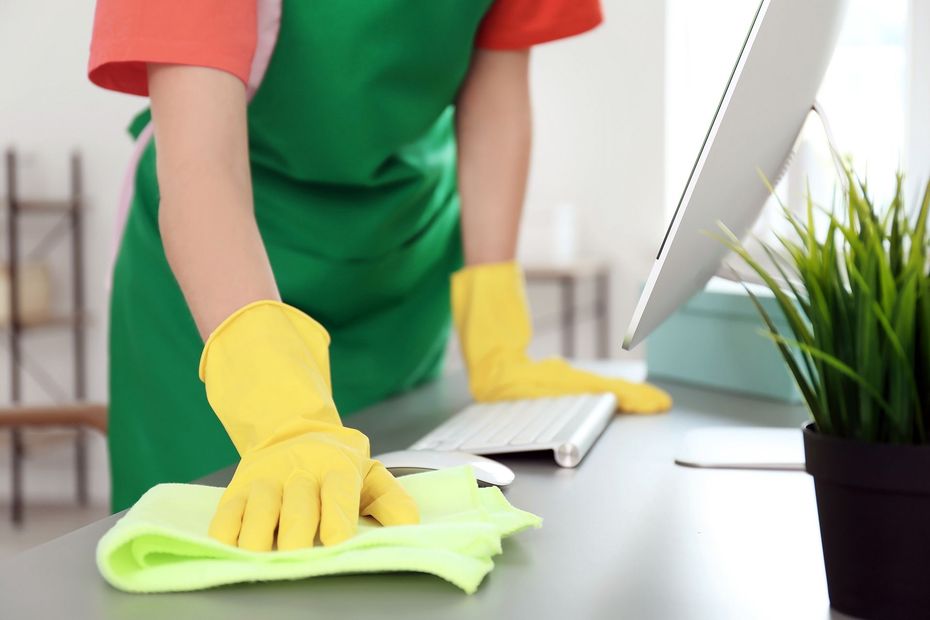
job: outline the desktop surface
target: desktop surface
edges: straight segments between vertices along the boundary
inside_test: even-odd
[[[617,416],[576,470],[556,467],[551,455],[500,457],[518,476],[505,495],[516,506],[544,516],[544,527],[504,541],[504,552],[476,594],[468,596],[436,577],[409,573],[330,577],[291,582],[245,584],[182,594],[132,595],[114,590],[101,579],[94,564],[94,545],[117,517],[110,517],[0,563],[0,613],[4,618],[65,617],[80,619],[217,618],[378,618],[430,619],[559,618],[714,619],[776,618],[809,619],[844,618],[828,607],[812,481],[802,472],[697,470],[672,464],[678,443],[688,430],[708,426],[798,426],[807,416],[802,408],[663,383],[677,401],[671,414],[645,417]],[[453,375],[349,417],[346,422],[370,434],[373,453],[403,449],[469,402],[465,377]],[[230,468],[202,481],[222,485],[232,473]]]

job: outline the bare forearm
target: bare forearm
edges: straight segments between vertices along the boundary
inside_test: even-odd
[[[528,73],[529,51],[502,52],[477,50],[457,103],[458,173],[462,210],[462,230],[466,264],[471,265],[508,261],[515,257],[518,235],[529,165],[532,129]]]
[[[148,70],[158,159],[157,166],[160,193],[159,224],[167,259],[180,286],[200,332],[204,338],[237,308],[260,299],[278,299],[279,295],[254,216],[248,156],[244,87],[236,78],[224,73],[203,68],[153,65]]]
[[[280,299],[265,251],[249,202],[244,204],[242,189],[236,189],[236,181],[219,174],[211,174],[206,179],[185,181],[179,178],[179,184],[188,188],[183,194],[161,199],[159,223],[166,256],[180,285],[202,337],[206,338],[224,319],[237,309],[253,301],[264,299]]]

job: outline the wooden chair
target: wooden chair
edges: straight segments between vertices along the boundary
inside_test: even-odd
[[[12,495],[11,516],[14,524],[21,524],[23,517],[23,479],[22,464],[24,453],[21,430],[27,428],[40,428],[61,427],[82,430],[88,428],[95,429],[106,436],[108,425],[108,414],[106,405],[90,403],[82,403],[70,405],[29,406],[0,407],[0,428],[9,428],[12,432]],[[87,463],[84,441],[79,441],[75,457],[77,495],[79,503],[83,506],[87,501]]]

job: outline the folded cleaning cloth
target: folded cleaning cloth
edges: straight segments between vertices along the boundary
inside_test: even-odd
[[[472,594],[493,566],[491,557],[501,552],[501,538],[542,523],[539,517],[511,506],[497,487],[479,488],[468,466],[401,477],[399,481],[418,504],[422,522],[416,525],[383,527],[368,518],[360,518],[357,536],[330,548],[321,546],[284,552],[252,552],[218,542],[208,536],[208,526],[224,489],[199,485],[161,484],[149,490],[100,540],[97,547],[97,567],[105,579],[116,588],[131,592],[187,591],[240,582],[301,579],[314,576],[353,573],[412,571],[434,574]]]

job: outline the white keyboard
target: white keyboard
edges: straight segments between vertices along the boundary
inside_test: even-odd
[[[587,394],[574,396],[533,399],[471,405],[448,420],[414,444],[411,450],[459,451],[482,455],[532,451],[553,450],[556,462],[563,467],[575,467],[583,458],[602,432],[614,413],[617,399],[611,394]]]

